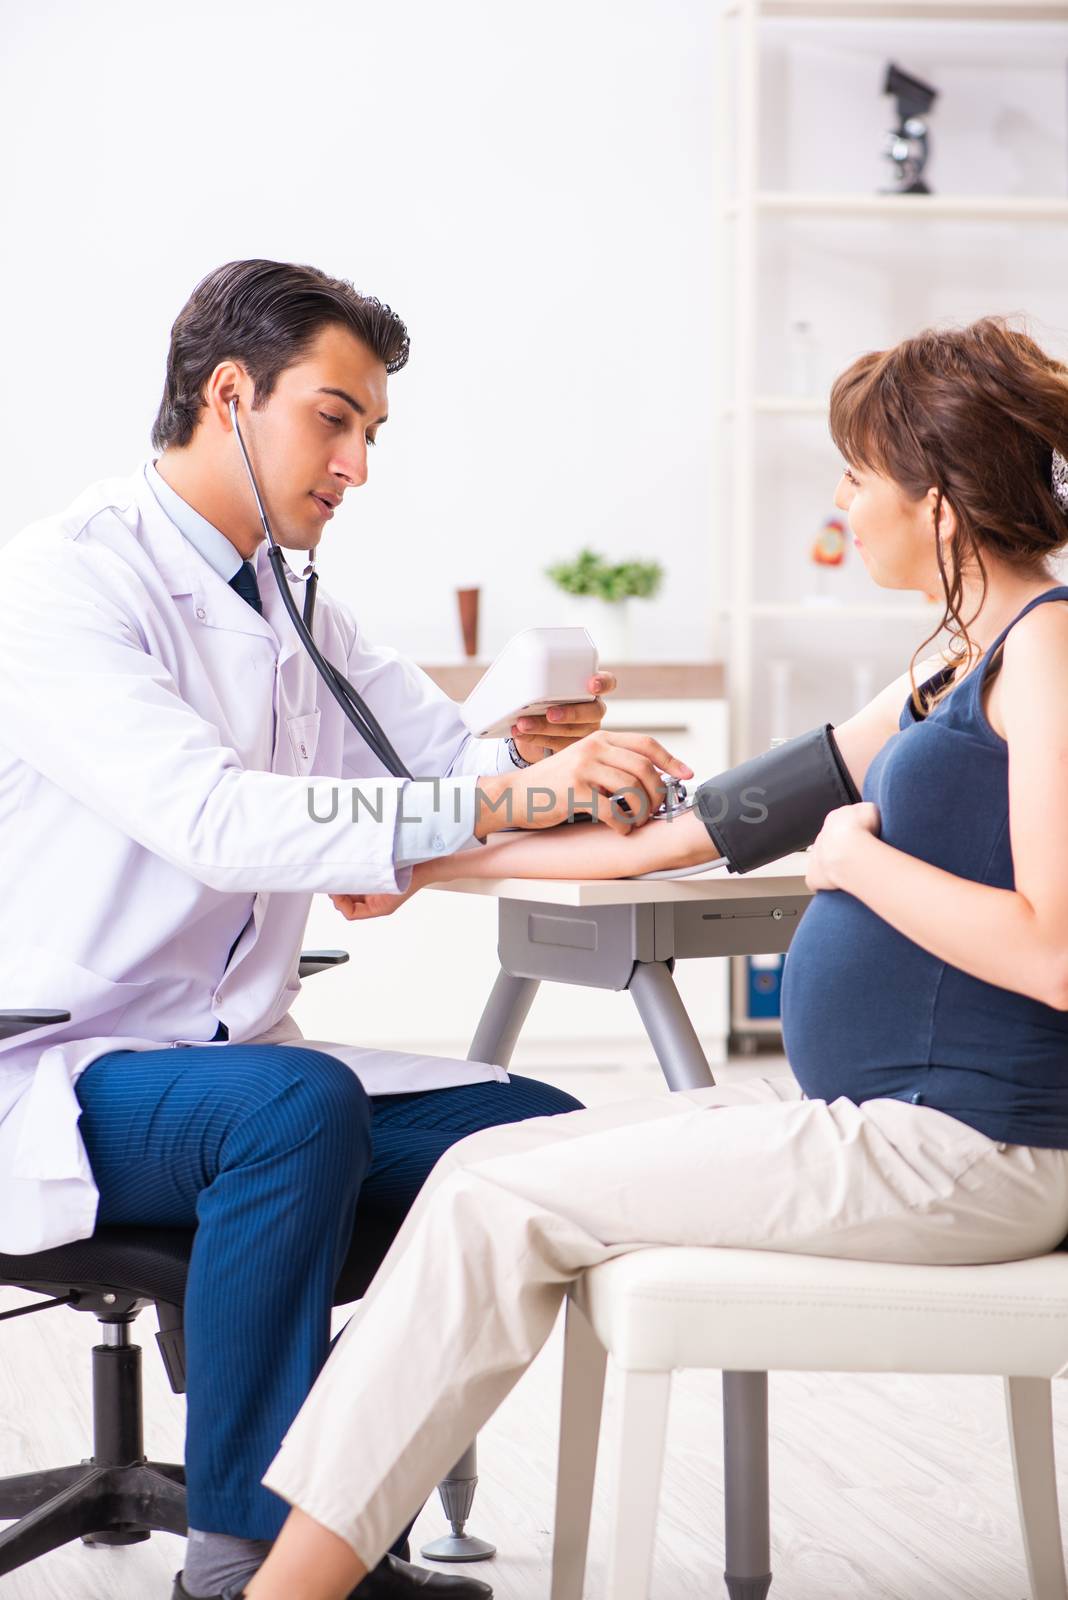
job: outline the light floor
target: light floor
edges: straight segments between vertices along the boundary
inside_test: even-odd
[[[774,1600],[1025,1600],[1027,1586],[1017,1525],[1000,1379],[774,1374],[770,1379]],[[493,1584],[499,1600],[548,1600],[560,1346],[559,1327],[550,1344],[481,1436],[480,1484],[470,1530],[498,1543],[498,1558],[473,1570]],[[0,1325],[0,1474],[77,1461],[88,1451],[88,1350],[97,1337],[95,1320],[61,1309]],[[723,1594],[721,1411],[717,1374],[683,1374],[676,1380],[652,1600],[691,1600]],[[159,1534],[147,1543],[114,1552],[71,1545],[0,1580],[1,1600],[169,1600],[171,1576],[182,1562],[182,1540]],[[635,1056],[576,1066],[548,1060],[545,1047],[520,1047],[513,1066],[562,1084],[588,1103],[665,1092],[655,1066]],[[183,1407],[169,1390],[154,1347],[154,1318],[147,1312],[137,1324],[145,1355],[147,1451],[157,1459],[180,1460]],[[586,1596],[605,1600],[601,1562],[607,1524],[601,1498],[595,1508]],[[1063,1501],[1068,1505],[1068,1391],[1054,1387]],[[435,1496],[416,1528],[417,1543],[447,1530]],[[781,1057],[717,1068],[717,1076],[785,1071]],[[610,1460],[612,1387],[610,1374],[599,1485]],[[14,1292],[0,1290],[0,1309],[18,1303]]]

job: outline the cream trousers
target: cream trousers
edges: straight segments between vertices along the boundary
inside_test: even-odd
[[[440,1161],[265,1476],[266,1485],[344,1539],[371,1568],[515,1384],[550,1334],[568,1284],[586,1269],[624,1252],[651,1245],[729,1246],[910,1263],[958,1264],[1025,1258],[1053,1249],[1068,1233],[1068,1151],[999,1144],[938,1110],[888,1098],[865,1102],[805,1100],[795,1081],[755,1080],[493,1128],[464,1139]]]

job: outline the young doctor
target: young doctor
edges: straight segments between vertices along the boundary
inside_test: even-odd
[[[837,495],[873,580],[883,588],[942,592],[951,644],[944,655],[911,668],[838,730],[817,729],[700,787],[697,811],[620,838],[606,832],[493,841],[474,864],[475,874],[618,876],[724,856],[733,867],[766,854],[812,843],[806,879],[816,893],[788,953],[783,990],[784,1038],[795,1081],[754,1080],[481,1133],[449,1150],[422,1194],[265,1478],[297,1508],[249,1590],[249,1600],[340,1600],[511,1388],[549,1336],[568,1285],[586,1268],[646,1244],[721,1245],[905,1262],[976,1263],[1029,1257],[1052,1249],[1068,1234],[1068,968],[1068,592],[1050,565],[1068,543],[1068,369],[997,319],[957,331],[931,332],[860,360],[837,381],[831,399],[831,430],[846,463]],[[768,815],[748,829],[718,802],[744,792],[738,781],[764,787]],[[355,916],[387,912],[398,897],[341,902]],[[455,863],[416,868],[415,881],[449,877]],[[374,1437],[374,1456],[350,1451],[353,1433]],[[401,1333],[411,1381],[396,1383]],[[845,763],[853,803],[835,804]]]
[[[289,1014],[311,894],[403,891],[417,862],[472,847],[505,826],[547,826],[560,816],[528,805],[535,786],[583,801],[634,784],[659,805],[663,771],[690,775],[650,738],[598,732],[605,704],[562,709],[507,742],[470,739],[454,706],[412,662],[366,641],[347,606],[322,594],[313,619],[317,646],[360,690],[408,767],[438,786],[394,779],[346,720],[299,641],[265,557],[262,528],[233,428],[233,405],[273,523],[286,550],[314,550],[345,494],[366,481],[368,452],[387,419],[387,378],[408,360],[408,333],[390,308],[311,268],[254,260],[225,265],[199,284],[174,324],[153,441],[159,455],[128,478],[93,484],[68,510],[23,530],[0,553],[6,614],[0,636],[0,994],[5,1005],[69,1009],[71,1021],[0,1045],[0,1250],[22,1254],[90,1235],[98,1223],[196,1228],[185,1305],[189,1545],[174,1597],[227,1597],[245,1586],[281,1525],[285,1507],[259,1480],[327,1354],[332,1291],[360,1208],[400,1218],[438,1158],[454,1140],[487,1126],[576,1109],[573,1097],[495,1066],[304,1042]],[[389,1553],[359,1587],[366,1600],[438,1594],[469,1600],[491,1591],[468,1577],[425,1574]],[[305,573],[285,577],[300,596]]]

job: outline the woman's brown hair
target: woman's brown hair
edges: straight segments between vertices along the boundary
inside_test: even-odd
[[[920,716],[940,697],[921,703],[914,674],[917,657],[945,629],[950,635],[949,651],[954,668],[977,653],[960,612],[964,569],[974,563],[987,590],[986,553],[1022,571],[1035,568],[1068,541],[1068,517],[1055,498],[1052,480],[1053,451],[1068,456],[1068,367],[1047,355],[1028,335],[1001,318],[987,317],[958,330],[928,330],[886,351],[865,354],[838,377],[831,392],[830,432],[845,461],[892,479],[909,498],[918,501],[936,489],[936,527],[940,524],[943,501],[953,507],[957,526],[944,561],[941,539],[935,543],[945,602],[941,622],[915,652],[909,667],[913,701]]]

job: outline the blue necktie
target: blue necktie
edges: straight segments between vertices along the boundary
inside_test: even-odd
[[[263,609],[258,583],[252,564],[247,559],[229,581],[230,586],[258,613],[262,615]]]

